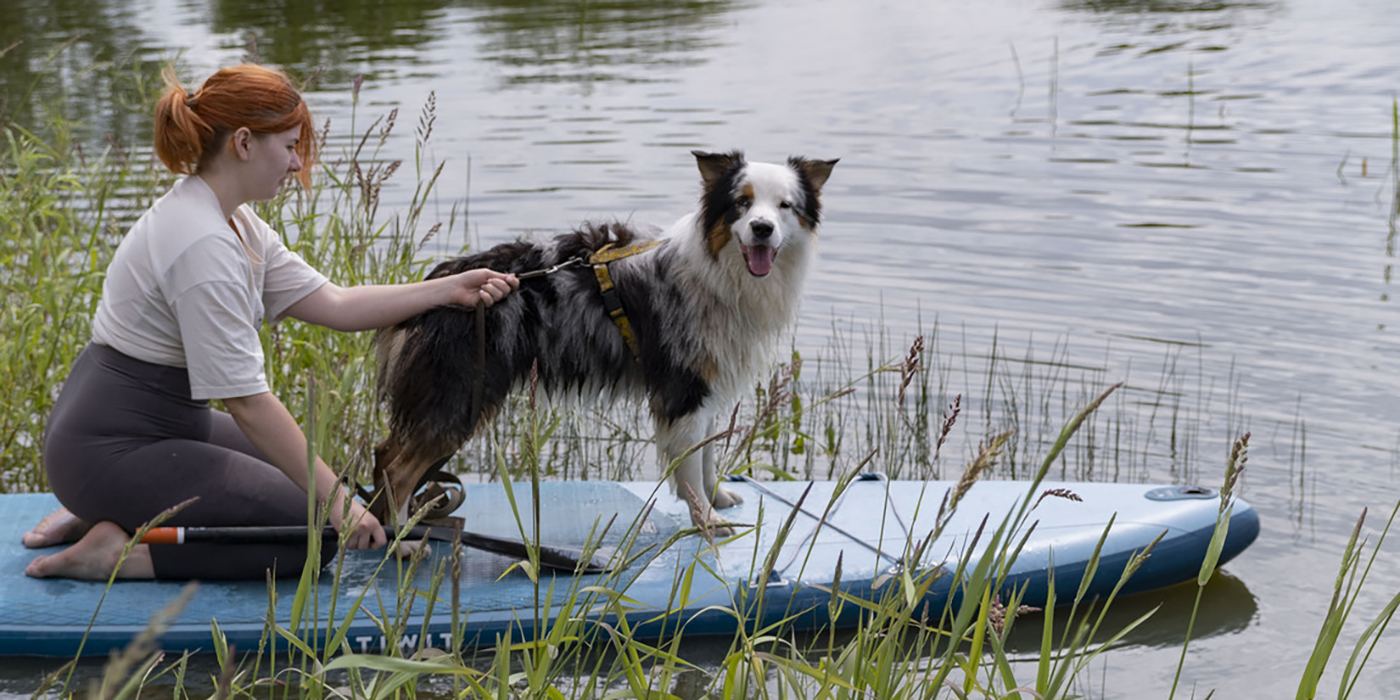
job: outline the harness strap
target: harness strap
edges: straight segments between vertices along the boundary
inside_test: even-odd
[[[653,240],[621,248],[613,248],[611,243],[601,248],[590,256],[588,262],[593,268],[607,313],[618,329],[633,355],[634,361],[640,361],[639,349],[635,335],[610,272],[610,262],[642,253],[661,245],[662,240]]]

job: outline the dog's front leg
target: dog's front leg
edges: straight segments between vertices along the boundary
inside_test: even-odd
[[[707,480],[706,446],[699,446],[700,441],[707,437],[703,429],[708,423],[707,419],[696,416],[690,416],[668,423],[658,422],[656,436],[658,454],[663,469],[670,469],[672,483],[678,497],[689,503],[692,521],[697,527],[708,528],[716,536],[724,537],[733,534],[732,528],[722,525],[726,520],[717,514],[712,502],[713,484]]]
[[[709,437],[713,424],[713,417],[706,415],[691,415],[669,423],[658,422],[656,438],[659,456],[664,469],[670,467],[673,485],[678,496],[691,504],[692,521],[696,526],[711,528],[716,537],[733,534],[732,528],[722,525],[727,520],[716,512],[716,508],[729,508],[743,501],[737,494],[719,485],[717,481],[715,446],[711,443],[699,444]]]
[[[726,509],[740,504],[744,501],[738,494],[719,483],[716,464],[716,454],[715,441],[709,439],[702,448],[703,477],[706,488],[706,494],[715,509]],[[714,428],[715,422],[713,416],[708,422],[706,433],[707,437],[714,435]]]

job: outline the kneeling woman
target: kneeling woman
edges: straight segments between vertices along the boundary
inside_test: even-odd
[[[247,204],[273,198],[289,178],[308,186],[315,145],[312,120],[302,96],[282,73],[253,65],[223,69],[189,93],[167,72],[167,89],[156,105],[155,151],[170,170],[185,176],[135,223],[114,254],[92,326],[92,340],[71,369],[46,428],[44,459],[50,485],[63,506],[23,536],[24,545],[37,548],[74,542],[70,548],[34,559],[25,572],[31,576],[107,579],[134,530],[167,508],[197,498],[166,525],[306,525],[309,491],[353,549],[385,546],[382,525],[337,482],[335,473],[319,459],[308,471],[305,435],[283,403],[269,391],[258,331],[264,319],[293,318],[347,332],[386,327],[436,306],[492,304],[518,285],[516,278],[483,269],[414,284],[338,287],[285,247],[279,236]],[[138,544],[116,573],[122,578],[204,579],[263,578],[270,568],[280,575],[299,575],[307,554],[301,545]],[[222,400],[228,414],[210,409],[212,399]]]

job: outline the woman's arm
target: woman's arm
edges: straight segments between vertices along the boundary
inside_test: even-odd
[[[470,307],[478,303],[493,304],[519,285],[516,276],[485,269],[476,269],[445,277],[407,284],[342,287],[328,283],[287,309],[286,316],[341,331],[360,331],[387,327],[435,307],[450,305]]]
[[[241,430],[258,449],[296,484],[309,492],[314,490],[318,502],[327,506],[331,524],[338,532],[344,528],[343,518],[344,499],[351,495],[340,486],[333,471],[318,457],[311,473],[307,469],[307,442],[298,424],[282,402],[269,392],[223,400]],[[349,514],[352,531],[347,538],[347,545],[352,549],[376,548],[385,546],[387,539],[381,523],[360,504],[352,499]],[[314,477],[314,486],[308,477]]]

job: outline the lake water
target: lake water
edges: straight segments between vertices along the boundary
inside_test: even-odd
[[[0,10],[0,52],[0,82],[9,98],[35,84],[36,95],[82,94],[78,116],[95,133],[111,131],[140,144],[143,127],[109,101],[114,88],[102,61],[157,61],[179,54],[187,82],[241,59],[251,31],[262,59],[301,74],[327,67],[309,98],[317,114],[348,125],[355,76],[365,76],[354,115],[359,129],[396,107],[400,120],[383,156],[413,160],[413,129],[431,94],[436,110],[425,169],[444,163],[432,216],[446,220],[454,203],[470,199],[469,229],[456,235],[487,244],[604,217],[666,224],[690,209],[699,183],[690,150],[741,148],[760,161],[800,154],[841,159],[827,187],[820,268],[810,284],[796,343],[816,357],[841,337],[862,350],[847,357],[862,368],[872,344],[897,357],[917,333],[936,333],[940,382],[975,412],[1025,394],[1072,411],[1084,394],[1124,380],[1113,410],[1137,415],[1133,479],[1218,483],[1232,440],[1253,432],[1243,494],[1263,515],[1261,539],[1216,579],[1184,667],[1185,691],[1229,699],[1293,694],[1324,614],[1345,541],[1364,508],[1373,540],[1400,495],[1400,310],[1392,296],[1398,193],[1394,100],[1400,85],[1400,16],[1389,0],[981,0],[794,0],[576,3],[413,0],[395,3],[195,0],[70,1],[8,0]],[[1165,697],[1178,659],[1191,588],[1130,602],[1139,614],[1164,598],[1168,606],[1133,643],[1096,661],[1081,690],[1094,698]],[[1389,544],[1371,574],[1323,687],[1333,688],[1355,637],[1400,586],[1400,563]],[[1381,641],[1354,695],[1380,698],[1400,668],[1400,643]],[[0,690],[24,695],[37,670],[0,666]],[[407,200],[411,183],[386,191],[386,208]],[[992,356],[1017,368],[1006,378],[989,369]],[[77,33],[84,36],[51,61],[44,58]]]

